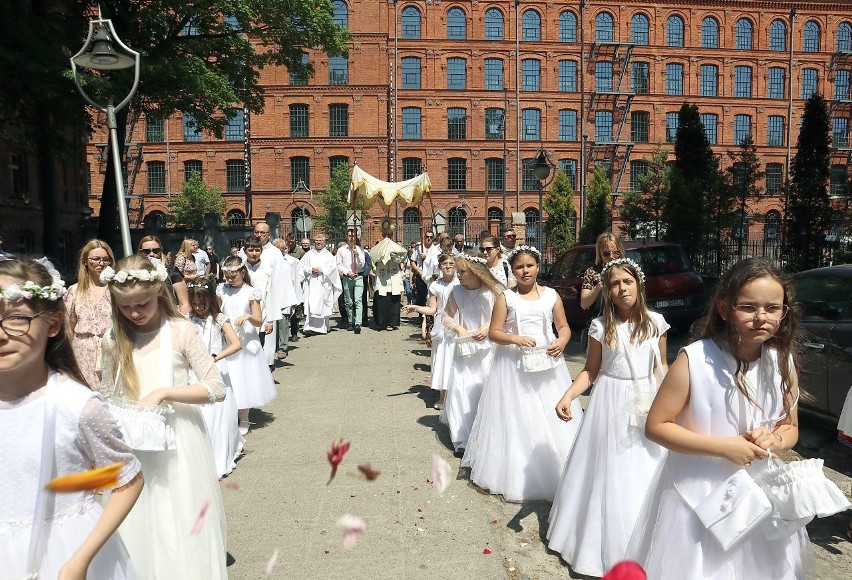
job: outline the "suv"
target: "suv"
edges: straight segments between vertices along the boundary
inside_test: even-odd
[[[626,255],[640,265],[646,277],[646,297],[648,307],[664,315],[669,324],[683,330],[703,314],[706,302],[704,280],[694,269],[682,246],[678,244],[659,242],[624,242]],[[584,325],[589,319],[594,309],[584,310],[580,307],[580,293],[583,275],[586,269],[594,265],[595,257],[595,245],[591,244],[574,247],[560,256],[549,270],[540,280],[542,284],[554,288],[561,297],[569,324]]]

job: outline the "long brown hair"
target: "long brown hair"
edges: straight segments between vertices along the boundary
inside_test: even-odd
[[[604,244],[613,244],[620,254],[619,258],[624,258],[626,255],[621,239],[613,234],[612,232],[604,232],[597,237],[595,244],[595,265],[602,266],[616,257],[612,256],[608,259],[604,259],[602,253]]]
[[[64,374],[84,386],[88,386],[80,370],[71,346],[69,329],[66,323],[66,315],[64,301],[60,299],[53,301],[35,297],[28,300],[35,312],[49,312],[59,320],[61,327],[56,336],[48,338],[44,359],[47,364],[55,370]],[[54,281],[47,269],[42,264],[30,259],[0,260],[0,275],[11,277],[22,282],[31,281],[41,286],[51,286]]]
[[[799,323],[801,315],[795,304],[795,296],[791,278],[767,260],[756,258],[747,258],[736,263],[724,273],[716,289],[714,297],[708,304],[706,313],[697,325],[697,340],[708,338],[728,346],[737,363],[734,379],[738,390],[754,405],[760,407],[750,394],[744,379],[748,364],[739,354],[741,338],[734,325],[727,322],[720,311],[723,306],[727,308],[726,318],[730,317],[741,290],[747,283],[763,278],[770,278],[782,286],[784,295],[783,302],[788,308],[788,313],[780,322],[777,332],[764,343],[777,351],[782,394],[785,413],[789,414],[791,409],[789,399],[792,388],[792,375],[800,369],[799,351],[800,341]],[[800,388],[800,397],[810,400],[811,396]]]
[[[224,267],[232,268],[239,265],[239,269],[236,271],[242,271],[243,275],[243,280],[245,285],[251,286],[251,279],[248,271],[242,258],[238,256],[230,256],[224,260],[222,264],[223,269]]]
[[[605,332],[604,337],[606,344],[613,348],[616,343],[616,334],[617,314],[615,305],[610,297],[609,286],[610,273],[617,268],[624,270],[636,280],[637,288],[636,300],[629,317],[628,321],[633,323],[634,327],[630,337],[631,343],[637,344],[647,339],[659,335],[659,330],[651,319],[647,307],[645,285],[643,278],[632,264],[626,262],[610,267],[602,278],[602,295],[603,299],[602,306]]]
[[[182,319],[181,315],[171,298],[166,283],[158,280],[144,281],[133,279],[127,279],[124,283],[110,282],[109,287],[112,299],[113,321],[113,335],[115,339],[115,359],[117,364],[122,370],[122,377],[115,377],[122,380],[126,394],[133,398],[138,398],[139,390],[139,380],[132,356],[134,348],[135,326],[120,311],[117,304],[117,298],[129,294],[141,291],[157,293],[158,311],[163,315],[173,319]],[[115,267],[117,272],[133,270],[142,270],[153,271],[156,267],[143,255],[135,254],[120,260]]]
[[[205,304],[209,314],[215,319],[221,312],[217,298],[211,289],[203,285],[188,285],[188,299],[191,305],[194,302],[201,302]],[[193,309],[193,315],[195,315],[194,308]]]
[[[92,239],[84,245],[79,254],[77,280],[77,293],[84,298],[89,288],[92,284],[87,266],[88,253],[95,249],[99,248],[105,250],[111,261],[110,265],[115,263],[115,257],[113,251],[107,243],[98,239]]]

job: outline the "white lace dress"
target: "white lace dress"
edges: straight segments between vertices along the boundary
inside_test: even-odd
[[[575,572],[591,576],[601,576],[616,563],[622,560],[646,493],[659,463],[665,455],[665,449],[644,437],[644,422],[636,408],[649,405],[658,386],[652,379],[654,351],[658,351],[659,337],[670,328],[661,314],[650,312],[650,316],[657,329],[657,335],[638,344],[630,344],[630,354],[639,382],[634,384],[624,349],[618,341],[613,348],[605,344],[603,316],[593,319],[588,335],[602,344],[602,365],[593,387],[581,428],[565,467],[549,517],[548,548],[559,553]],[[629,336],[633,329],[632,323],[618,323]],[[643,405],[637,402],[640,395],[645,399]]]
[[[239,430],[238,409],[227,369],[227,359],[216,361],[216,366],[219,370],[226,387],[226,395],[224,401],[200,406],[211,442],[217,474],[221,477],[230,474],[236,466],[235,462],[243,450],[244,438]],[[212,316],[202,319],[193,315],[190,319],[195,326],[199,336],[211,355],[223,351],[223,339],[222,326],[228,320],[221,312],[214,321]]]
[[[461,465],[471,468],[470,479],[479,486],[510,501],[541,500],[553,501],[562,470],[583,420],[583,413],[579,398],[572,403],[573,421],[563,423],[553,410],[572,380],[564,359],[553,369],[525,373],[520,367],[521,348],[516,345],[497,345],[491,369],[486,379],[476,416]],[[555,302],[559,297],[553,289],[540,287],[541,296],[534,300],[526,300],[510,289],[505,292],[507,306],[506,333],[535,337],[538,346],[546,346],[555,339],[552,329],[552,314]]]
[[[120,462],[125,464],[120,473],[118,487],[126,485],[139,473],[141,466],[122,439],[115,420],[100,396],[86,387],[63,375],[51,371],[46,386],[21,399],[0,403],[0,467],[0,580],[19,580],[25,577],[28,553],[41,467],[45,412],[49,397],[55,410],[55,442],[54,468],[50,477],[75,473]],[[103,509],[92,492],[48,494],[47,513],[48,520],[40,537],[47,543],[41,552],[41,563],[37,570],[40,579],[56,579],[60,569],[87,538],[101,516]],[[93,560],[86,577],[92,580],[137,578],[124,545],[118,534],[113,534]]]
[[[219,284],[216,292],[221,301],[221,310],[234,327],[243,348],[225,360],[228,370],[238,409],[258,408],[270,403],[276,396],[275,384],[260,344],[257,329],[247,322],[240,326],[235,323],[236,318],[251,313],[250,301],[255,300],[260,302],[262,298],[261,292],[246,284],[238,288],[225,284]],[[270,335],[270,340],[275,340],[275,335]]]
[[[138,501],[119,529],[141,579],[146,580],[177,578],[184,580],[226,580],[226,527],[220,487],[211,449],[211,445],[199,405],[171,402],[175,412],[172,418],[176,441],[176,450],[156,452],[136,451],[136,456],[141,460],[145,484]],[[164,368],[164,355],[161,351],[160,332],[136,333],[133,360],[140,383],[140,398],[160,387],[190,385],[190,373],[194,374],[209,393],[211,402],[220,401],[225,397],[225,386],[212,358],[200,340],[192,323],[183,319],[171,319],[168,323],[170,327],[170,349],[171,368]],[[108,332],[104,339],[104,388],[111,396],[115,383],[115,366],[114,344]],[[206,521],[198,534],[189,534],[204,505],[208,506]]]
[[[433,282],[429,286],[429,293],[436,297],[437,307],[436,314],[431,332],[432,343],[431,348],[431,388],[435,390],[446,390],[452,368],[452,364],[455,347],[454,333],[450,330],[444,331],[441,312],[443,313],[450,293],[454,287],[458,285],[458,280],[454,278],[449,284],[440,279]]]

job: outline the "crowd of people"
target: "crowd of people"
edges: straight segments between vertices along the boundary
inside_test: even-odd
[[[393,225],[385,224],[382,241],[364,249],[354,228],[347,232],[347,241],[329,249],[321,232],[297,245],[293,235],[271,241],[270,224],[262,223],[224,260],[186,239],[170,264],[158,237],[143,236],[135,254],[118,261],[107,243],[93,239],[81,249],[76,283],[68,289],[49,261],[0,258],[0,434],[18,445],[0,447],[0,576],[15,578],[226,578],[225,520],[219,480],[232,472],[251,428],[250,409],[266,406],[277,396],[271,369],[288,355],[289,342],[301,336],[326,335],[335,310],[348,331],[399,329],[401,313],[419,315],[420,332],[431,348],[431,387],[440,392],[436,407],[471,483],[510,502],[553,501],[546,541],[577,573],[598,577],[625,558],[639,562],[653,579],[749,577],[804,578],[808,563],[805,515],[794,520],[773,508],[756,515],[754,485],[773,468],[768,458],[795,445],[798,437],[798,320],[789,279],[767,261],[746,259],[724,274],[697,335],[669,369],[665,355],[668,323],[646,305],[643,272],[610,233],[597,238],[596,263],[584,276],[581,304],[599,313],[590,324],[584,370],[572,379],[562,354],[572,334],[557,292],[537,283],[542,253],[518,242],[511,228],[498,239],[484,232],[476,248],[466,247],[463,237],[429,233],[407,249],[393,240]],[[48,500],[45,484],[51,475],[78,472],[121,464],[102,501],[86,488]],[[845,507],[825,489],[819,515]],[[595,384],[585,412],[577,398]]]

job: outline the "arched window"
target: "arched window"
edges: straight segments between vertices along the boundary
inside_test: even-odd
[[[240,210],[231,210],[227,215],[226,219],[229,227],[240,228],[245,227],[246,221],[245,214]]]
[[[786,51],[786,41],[787,31],[786,24],[780,20],[775,20],[770,24],[769,37],[769,49],[772,51]]]
[[[532,208],[528,208],[524,210],[525,222],[525,244],[539,248],[545,247],[539,241],[539,221],[540,221],[538,209]]]
[[[803,43],[802,50],[805,52],[818,52],[820,43],[820,27],[818,23],[814,21],[809,21],[804,25],[803,36]]]
[[[766,213],[764,220],[764,242],[774,242],[779,240],[781,221],[781,214],[776,210],[771,210]]]
[[[163,212],[158,210],[154,210],[145,216],[144,221],[144,225],[145,229],[161,229],[165,228],[166,224],[166,217]]]
[[[715,49],[719,47],[719,25],[717,20],[712,17],[707,17],[702,21],[701,38],[701,47],[704,48]]]
[[[559,18],[559,41],[572,43],[577,42],[577,16],[572,12],[567,10],[560,13]]]
[[[485,14],[485,40],[503,40],[504,36],[504,21],[502,12],[496,8],[489,8]]]
[[[667,19],[666,32],[666,45],[670,47],[684,47],[684,21],[679,15],[672,15]]]
[[[606,12],[601,12],[596,15],[595,22],[595,37],[596,41],[601,42],[614,41],[614,21],[612,15]]]
[[[839,24],[837,29],[836,48],[836,52],[852,52],[852,25],[846,22]]]
[[[309,237],[313,225],[312,220],[306,219],[304,218],[310,218],[310,211],[302,207],[296,207],[291,213],[291,230],[298,239]]]
[[[446,34],[447,39],[466,39],[466,19],[464,11],[460,8],[455,7],[450,9],[447,14],[446,27],[447,27]]]
[[[631,39],[634,44],[639,45],[649,45],[649,19],[643,14],[635,14],[631,21]]]
[[[498,207],[490,207],[488,210],[488,231],[493,234],[496,228],[497,236],[503,228],[504,215],[502,209]]]
[[[414,207],[404,209],[403,214],[403,245],[407,247],[411,242],[420,242],[420,213],[418,209]]]
[[[522,41],[541,41],[541,18],[538,12],[534,10],[526,10],[522,16]]]
[[[406,39],[419,39],[421,36],[421,13],[416,7],[410,6],[403,9],[401,17],[401,38]]]
[[[343,29],[348,29],[348,9],[346,3],[341,0],[334,0],[331,2],[332,10],[332,17],[334,22]]]
[[[466,238],[466,222],[467,218],[466,211],[459,207],[453,207],[448,213],[448,232],[451,237],[460,234]]]
[[[735,41],[736,49],[743,50],[751,50],[753,45],[753,27],[751,21],[745,18],[739,19],[736,24],[735,35]]]

